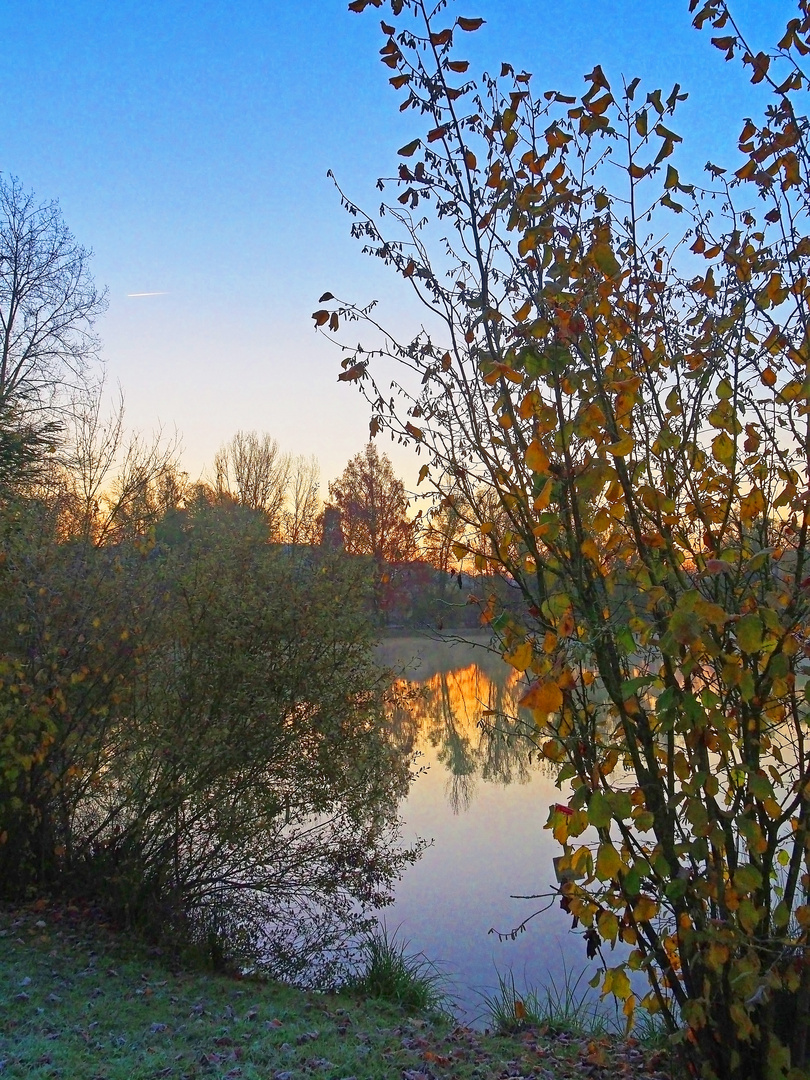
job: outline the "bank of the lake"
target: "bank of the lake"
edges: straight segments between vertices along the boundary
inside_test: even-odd
[[[242,1077],[246,1080],[388,1080],[483,1080],[506,1077],[545,1080],[622,1076],[632,1080],[669,1077],[669,1059],[659,1051],[613,1038],[575,1038],[568,1034],[529,1029],[507,1038],[459,1026],[449,1017],[412,1015],[383,1002],[360,1000],[356,996],[304,993],[282,985],[228,977],[202,971],[111,931],[98,917],[76,907],[36,904],[24,909],[0,909],[0,1076],[7,1080],[138,1080]]]

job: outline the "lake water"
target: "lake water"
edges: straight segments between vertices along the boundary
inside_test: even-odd
[[[515,894],[549,893],[555,886],[552,858],[561,852],[545,825],[550,805],[560,801],[560,793],[525,739],[490,739],[479,724],[488,708],[517,713],[518,675],[485,649],[483,637],[478,645],[416,638],[389,639],[379,647],[380,662],[406,674],[401,689],[414,695],[408,706],[396,710],[391,721],[404,727],[422,767],[402,808],[406,842],[418,836],[434,841],[418,863],[407,870],[397,889],[395,905],[383,913],[388,930],[409,941],[409,950],[426,954],[447,975],[459,1014],[470,1023],[487,1018],[481,995],[496,989],[499,975],[514,979],[517,987],[542,989],[550,980],[562,988],[566,971],[575,975],[587,967],[586,980],[596,971],[587,960],[581,932],[571,931],[571,917],[560,910],[557,901],[510,898]],[[546,907],[515,940],[500,941],[490,928],[508,932],[540,907]]]

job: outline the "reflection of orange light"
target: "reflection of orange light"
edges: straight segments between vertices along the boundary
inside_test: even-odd
[[[446,673],[438,673],[425,680],[396,680],[395,689],[400,695],[419,691],[410,701],[409,710],[424,732],[424,721],[434,721],[440,713],[449,714],[454,720],[458,733],[471,738],[482,720],[493,710],[514,715],[518,714],[518,700],[523,691],[519,686],[523,678],[519,672],[504,665],[504,678],[495,681],[475,663]]]

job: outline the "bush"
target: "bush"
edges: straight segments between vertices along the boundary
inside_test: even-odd
[[[288,978],[333,980],[344,958],[347,935],[367,925],[366,912],[387,901],[391,883],[414,852],[397,848],[397,803],[409,784],[409,765],[381,724],[381,694],[364,613],[364,584],[345,558],[299,560],[268,544],[260,515],[201,506],[186,516],[171,545],[140,539],[106,548],[60,537],[47,507],[28,505],[6,510],[0,627],[0,713],[5,751],[0,776],[0,882],[8,899],[56,891],[95,896],[130,925],[216,943],[216,949]]]

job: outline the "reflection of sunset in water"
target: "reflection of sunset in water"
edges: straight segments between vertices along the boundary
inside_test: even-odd
[[[419,754],[423,763],[447,771],[446,795],[454,812],[468,809],[475,792],[476,778],[500,784],[525,783],[529,778],[535,751],[528,714],[519,717],[518,701],[525,687],[519,673],[503,664],[501,677],[494,678],[475,662],[434,674],[425,679],[398,679],[395,685],[395,700],[389,715],[400,737],[414,753]]]
[[[503,712],[514,716],[518,710],[519,687],[522,680],[520,673],[504,666],[504,679],[494,681],[479,665],[473,663],[446,673],[438,673],[424,681],[400,679],[396,684],[397,693],[404,695],[410,692],[411,712],[424,726],[422,732],[423,738],[430,738],[428,733],[436,720],[436,705],[440,706],[443,712],[453,717],[458,728],[469,738],[476,738],[481,731],[481,721],[492,720],[491,712]]]
[[[397,680],[389,712],[392,737],[403,751],[415,753],[415,780],[401,808],[407,835],[434,841],[417,864],[407,870],[396,891],[395,906],[385,914],[387,925],[439,963],[452,980],[458,1006],[467,1020],[481,1015],[480,990],[493,991],[498,973],[513,972],[519,987],[528,982],[541,987],[549,977],[562,986],[567,972],[578,972],[587,959],[580,935],[570,933],[571,919],[554,903],[530,923],[529,931],[505,942],[487,932],[493,927],[508,931],[548,902],[526,896],[556,889],[552,859],[560,850],[545,825],[549,807],[561,797],[544,762],[539,761],[532,740],[532,717],[516,705],[525,690],[526,679],[483,648],[413,639],[390,639],[381,650],[381,663],[410,677]]]

